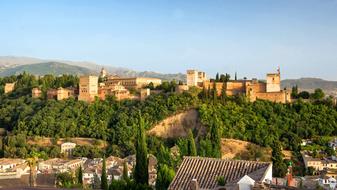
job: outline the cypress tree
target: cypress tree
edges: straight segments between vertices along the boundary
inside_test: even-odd
[[[223,82],[223,85],[221,91],[221,99],[224,103],[225,101],[227,96],[226,92],[226,88],[227,88],[226,82]]]
[[[217,100],[217,94],[218,96],[217,92],[216,83],[215,81],[213,84],[213,102],[215,103]]]
[[[195,143],[192,131],[191,132],[191,128],[188,133],[188,154],[191,156],[197,156],[197,152]]]
[[[78,184],[81,184],[82,186],[83,182],[83,175],[82,166],[80,166],[78,170],[78,177],[77,175],[78,179]]]
[[[102,168],[101,183],[101,189],[106,190],[108,190],[108,183],[107,179],[106,166],[106,160],[104,155],[103,159]]]
[[[217,73],[216,76],[215,82],[218,82],[220,78],[219,77],[219,73]]]
[[[207,92],[205,86],[203,86],[203,89],[201,94],[201,98],[204,100],[206,100],[207,96]]]
[[[144,130],[144,124],[145,126],[144,120],[139,112],[138,126],[138,130],[136,144],[136,163],[134,176],[136,183],[140,184],[144,184],[147,185],[148,183],[148,160],[147,156],[148,154],[147,150],[146,137]]]
[[[208,87],[206,99],[208,100],[210,98],[211,94],[210,84]]]
[[[128,173],[128,169],[127,162],[124,162],[123,165],[123,177],[122,175],[123,179],[123,180],[128,181],[129,178]]]
[[[221,137],[218,125],[218,119],[219,118],[215,117],[213,123],[211,127],[210,137],[212,144],[213,153],[213,157],[217,158],[221,158]]]
[[[235,81],[237,81],[237,72],[235,72]]]

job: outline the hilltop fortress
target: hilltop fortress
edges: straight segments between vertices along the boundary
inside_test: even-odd
[[[213,89],[215,85],[217,92],[219,96],[225,87],[226,95],[230,96],[237,95],[246,95],[249,100],[253,102],[259,99],[282,103],[287,103],[291,102],[291,92],[285,89],[281,91],[281,76],[279,68],[277,73],[268,73],[266,77],[266,82],[255,79],[249,80],[244,79],[242,80],[228,80],[224,82],[219,82],[208,80],[206,76],[205,72],[201,72],[196,70],[187,70],[186,79],[188,87],[195,87],[209,89]]]
[[[108,75],[103,67],[99,76],[90,75],[80,76],[78,87],[72,87],[52,89],[47,89],[45,98],[50,99],[63,100],[72,97],[82,101],[91,102],[97,98],[103,100],[108,96],[115,96],[117,100],[130,99],[136,99],[143,100],[151,94],[149,93],[159,93],[163,89],[155,88],[162,84],[162,80],[157,78],[139,77],[121,77],[114,75]],[[187,90],[191,87],[195,87],[201,89],[211,90],[215,87],[219,97],[224,91],[227,96],[244,95],[252,102],[256,101],[258,99],[281,103],[291,103],[291,92],[286,89],[281,89],[281,74],[279,68],[276,73],[267,73],[265,81],[254,79],[249,80],[245,79],[237,80],[237,76],[234,80],[230,80],[230,76],[222,76],[223,78],[217,80],[209,79],[208,80],[205,72],[194,70],[187,70],[186,75],[186,84],[181,84],[176,86],[175,92],[179,93]],[[38,87],[32,89],[32,98],[38,98],[42,96],[42,90]],[[4,89],[4,93],[9,93],[15,89],[15,82],[13,83],[6,83]]]

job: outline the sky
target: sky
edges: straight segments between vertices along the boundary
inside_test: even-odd
[[[317,77],[329,80],[337,80],[337,0],[179,0],[68,0],[0,0],[0,55],[23,56],[50,59],[60,59],[78,61],[90,61],[100,64],[118,67],[124,67],[140,71],[146,70],[167,73],[183,73],[188,69],[196,69],[204,71],[210,76],[220,73],[229,73],[233,76],[236,71],[239,78],[265,78],[265,73],[275,71],[280,66],[283,78]]]

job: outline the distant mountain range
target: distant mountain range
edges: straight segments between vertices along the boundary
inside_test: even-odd
[[[166,74],[148,71],[138,72],[130,69],[124,68],[99,65],[95,63],[91,62],[72,61],[58,60],[50,60],[27,57],[7,56],[0,56],[0,76],[7,76],[21,73],[24,71],[37,75],[52,74],[58,75],[63,74],[73,74],[77,75],[88,74],[98,74],[103,66],[109,74],[113,74],[124,77],[152,77],[159,78],[165,80],[172,80],[174,79],[178,81],[180,80],[185,81],[186,79],[185,74],[180,73],[176,74]]]
[[[320,88],[326,92],[327,94],[335,96],[337,95],[337,81],[329,81],[317,78],[302,78],[298,79],[287,79],[282,81],[282,88],[290,88],[297,85],[300,91],[301,90],[305,90],[311,92],[313,92],[315,89]]]
[[[52,74],[57,76],[59,75],[66,74],[77,75],[81,75],[93,73],[91,70],[83,67],[76,66],[58,62],[47,62],[45,63],[40,63],[25,65],[21,65],[14,67],[7,68],[0,72],[0,76],[4,76],[17,75],[21,73],[26,72],[35,75],[39,75]]]

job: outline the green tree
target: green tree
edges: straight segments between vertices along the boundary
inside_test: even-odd
[[[135,181],[139,184],[143,184],[147,185],[148,183],[148,160],[147,156],[148,156],[146,140],[146,135],[144,131],[145,124],[144,120],[141,115],[141,113],[139,113],[138,120],[137,132],[136,147],[136,164],[135,168],[134,177]]]
[[[188,152],[189,156],[197,156],[197,152],[195,142],[192,131],[191,132],[191,128],[188,132]]]
[[[128,171],[128,164],[129,163],[125,162],[123,164],[123,177],[122,175],[123,180],[128,181],[129,180]]]
[[[220,79],[219,74],[218,72],[216,75],[215,82],[219,82]]]
[[[83,174],[82,167],[81,165],[78,169],[77,174],[77,183],[81,185],[83,184]]]
[[[166,164],[164,164],[157,167],[159,168],[158,171],[156,185],[156,190],[166,190],[172,181],[175,175],[175,173],[173,169],[168,167]]]
[[[316,100],[320,100],[324,98],[325,96],[325,95],[322,89],[318,88],[319,89],[315,89],[314,93],[311,94],[311,98]]]
[[[298,94],[298,98],[307,99],[311,98],[310,97],[310,93],[306,91],[302,91]]]
[[[101,183],[101,189],[105,190],[109,190],[107,189],[109,188],[108,183],[106,169],[106,160],[104,155],[103,159],[102,168]]]
[[[221,99],[223,104],[226,100],[227,96],[226,92],[227,86],[226,84],[228,83],[224,82],[223,83],[221,91]]]
[[[296,85],[292,87],[291,98],[296,99],[298,98],[298,86]]]
[[[277,141],[273,143],[272,152],[273,170],[273,176],[280,177],[284,177],[287,171],[287,166],[283,160],[283,157],[281,143]]]
[[[213,123],[211,127],[210,136],[210,138],[212,143],[213,157],[217,158],[221,158],[221,136],[219,128],[218,123],[219,122],[217,117],[215,117]]]
[[[212,95],[213,99],[213,103],[216,103],[217,102],[218,92],[217,94],[217,90],[216,86],[217,88],[216,82],[213,82],[213,97]]]

